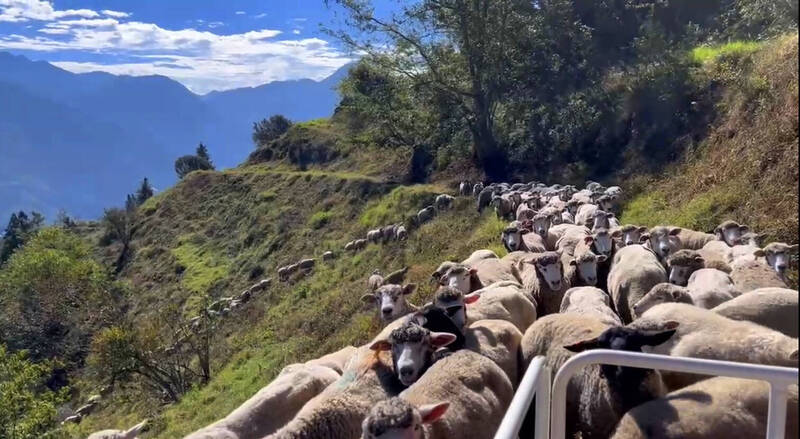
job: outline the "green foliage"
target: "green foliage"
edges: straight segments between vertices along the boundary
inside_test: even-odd
[[[57,416],[57,407],[68,399],[66,387],[55,393],[45,386],[45,382],[51,371],[52,366],[49,362],[32,363],[28,360],[26,352],[9,352],[5,346],[0,343],[0,437],[7,439],[34,439],[59,437],[53,430],[56,426]]]
[[[19,248],[22,247],[25,243],[44,223],[44,217],[36,211],[32,212],[30,217],[23,211],[12,214],[4,232],[2,241],[0,241],[0,266]]]
[[[333,215],[330,211],[320,211],[311,216],[309,220],[309,225],[314,229],[318,229],[328,224]]]
[[[188,290],[198,293],[206,293],[218,281],[226,276],[230,269],[230,262],[213,244],[205,242],[200,235],[194,234],[190,235],[183,235],[178,238],[178,246],[171,251],[182,270],[181,285]]]
[[[115,302],[121,300],[122,291],[110,279],[106,270],[92,258],[89,245],[74,234],[61,228],[46,228],[41,231],[22,249],[15,253],[0,272],[0,331],[6,344],[13,350],[29,350],[35,360],[59,358],[70,368],[80,366],[87,353],[90,338],[93,332],[116,316]]]
[[[211,165],[212,170],[213,168],[213,163],[210,157],[207,147],[202,143],[200,143],[197,148],[196,151],[196,156],[201,159],[204,160]]]
[[[393,223],[402,222],[409,216],[415,214],[423,207],[432,204],[434,199],[437,194],[441,193],[440,189],[431,185],[417,185],[413,186],[399,186],[383,198],[369,203],[359,218],[359,223],[365,227],[375,227],[382,226]]]
[[[715,60],[720,57],[734,55],[744,56],[752,53],[759,49],[761,43],[756,41],[735,41],[724,44],[718,45],[705,45],[697,47],[691,50],[690,55],[693,62],[700,64]]]
[[[286,132],[292,126],[292,122],[282,115],[276,114],[267,119],[262,120],[253,124],[253,128],[252,139],[257,148],[259,148],[278,138]]]
[[[186,155],[178,158],[175,162],[175,170],[178,178],[183,178],[192,171],[201,170],[213,170],[214,168],[212,164],[207,160],[195,155]]]

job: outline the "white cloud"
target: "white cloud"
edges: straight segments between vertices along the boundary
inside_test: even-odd
[[[85,9],[56,10],[50,2],[42,0],[0,0],[0,22],[21,22],[33,20],[44,21],[49,21],[66,17],[74,17],[95,18],[100,16],[96,11]]]
[[[225,24],[224,22],[218,21],[213,21],[215,22],[210,22],[208,23],[208,27],[213,29],[219,27],[224,26]]]
[[[255,14],[254,18],[259,19],[263,18],[267,16],[267,13],[260,13],[256,15]]]
[[[104,15],[115,18],[125,18],[130,16],[132,14],[125,12],[116,11],[110,10],[103,10],[100,12]]]
[[[244,11],[235,11],[235,15],[246,15],[246,12]]]
[[[322,79],[352,59],[323,39],[305,38],[297,40],[281,39],[282,32],[274,29],[260,29],[237,34],[219,35],[210,30],[224,23],[193,20],[196,26],[208,26],[207,30],[199,30],[191,27],[177,30],[165,29],[153,23],[125,21],[125,17],[106,13],[64,15],[65,11],[55,11],[50,3],[36,0],[0,0],[0,14],[26,20],[38,20],[34,16],[49,17],[44,25],[37,25],[37,35],[0,34],[0,49],[45,52],[62,52],[60,58],[66,60],[52,63],[72,72],[103,71],[115,74],[142,75],[164,75],[179,81],[197,93],[263,84],[271,81],[303,78]],[[81,62],[69,61],[69,54],[75,52],[91,53],[103,62]],[[40,9],[27,9],[24,14],[12,9],[11,3],[31,5]],[[296,36],[301,32],[296,25],[291,32]]]

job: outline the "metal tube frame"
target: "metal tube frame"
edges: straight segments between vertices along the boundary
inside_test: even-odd
[[[535,438],[540,439],[548,439],[549,433],[550,386],[551,372],[545,365],[545,356],[536,356],[528,367],[512,400],[494,437],[496,439],[516,439],[519,431],[534,397],[536,397],[535,412]]]
[[[566,427],[566,393],[569,380],[584,367],[595,364],[604,364],[720,376],[767,381],[770,385],[767,432],[766,439],[783,439],[784,435],[787,407],[788,385],[798,384],[798,369],[791,368],[683,357],[677,357],[601,349],[597,349],[577,354],[564,363],[557,373],[553,383],[550,428],[550,439],[564,439]],[[539,414],[537,410],[537,428]]]

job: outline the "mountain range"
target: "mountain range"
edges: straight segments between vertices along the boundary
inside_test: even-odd
[[[104,208],[124,205],[125,194],[133,192],[143,177],[147,177],[158,191],[175,183],[174,160],[179,156],[193,153],[200,141],[207,146],[218,169],[235,166],[242,161],[253,148],[251,135],[253,122],[279,113],[296,122],[330,116],[339,100],[335,87],[351,67],[347,64],[322,81],[308,80],[276,81],[264,85],[196,95],[179,83],[164,76],[120,76],[98,72],[75,74],[43,61],[32,61],[22,56],[0,52],[0,228],[12,212],[37,210],[53,221],[58,210],[63,209],[72,217],[90,219],[100,217]]]

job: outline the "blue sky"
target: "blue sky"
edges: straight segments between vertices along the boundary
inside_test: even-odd
[[[322,79],[354,58],[320,30],[320,24],[332,25],[335,21],[334,12],[321,0],[77,0],[0,0],[0,50],[24,55],[34,60],[45,60],[73,72],[104,71],[116,74],[142,75],[159,74],[173,78],[197,93],[259,85],[271,81],[303,78]],[[396,7],[396,0],[381,0],[377,2],[377,13],[385,13]]]

